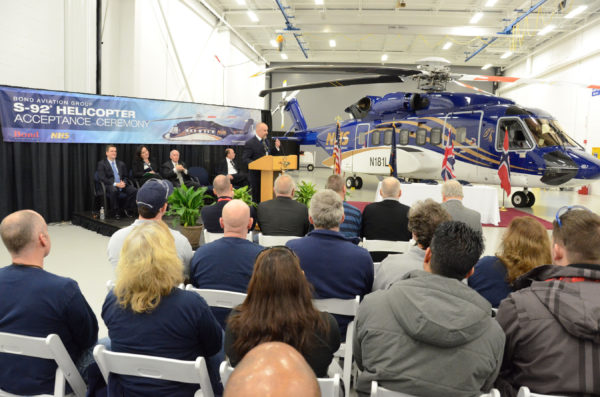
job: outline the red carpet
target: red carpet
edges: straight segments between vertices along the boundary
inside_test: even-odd
[[[539,221],[546,229],[551,230],[552,228],[552,223],[533,215],[514,208],[507,208],[506,211],[500,211],[500,222],[498,226],[490,224],[485,224],[482,226],[491,227],[507,227],[513,218],[523,216],[527,216],[532,217]],[[358,208],[362,212],[364,208],[370,202],[354,201],[349,201],[348,203]]]

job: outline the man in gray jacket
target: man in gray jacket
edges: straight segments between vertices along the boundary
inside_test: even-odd
[[[357,315],[354,348],[355,359],[362,372],[358,377],[357,390],[361,396],[368,395],[371,381],[376,380],[385,388],[418,396],[470,397],[477,396],[491,388],[499,372],[504,346],[504,335],[501,328],[491,316],[492,311],[489,302],[460,281],[472,274],[474,266],[483,251],[482,236],[462,222],[450,221],[439,225],[426,252],[423,266],[426,271],[414,270],[408,273],[403,280],[395,282],[389,289],[375,292],[366,296],[361,304]]]
[[[464,222],[476,231],[482,233],[481,218],[481,214],[475,210],[467,208],[462,204],[463,194],[463,189],[461,184],[455,180],[449,180],[443,183],[441,190],[442,194],[442,206],[451,216],[453,220]]]
[[[560,208],[553,225],[552,265],[540,266],[516,280],[513,285],[515,291],[502,301],[499,307],[497,320],[506,333],[506,347],[500,375],[496,384],[504,396],[516,396],[519,386],[528,386],[532,392],[556,395],[583,396],[600,395],[600,216],[580,206]]]

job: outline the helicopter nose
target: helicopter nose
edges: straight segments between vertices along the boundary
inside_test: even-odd
[[[551,152],[545,153],[543,157],[545,161],[545,170],[540,182],[553,186],[560,185],[570,180],[576,176],[580,170],[577,163],[568,155],[561,151],[556,150]]]

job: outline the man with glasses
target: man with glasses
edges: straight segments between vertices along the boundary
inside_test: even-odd
[[[528,386],[532,392],[557,395],[600,395],[600,216],[581,206],[572,206],[559,209],[553,224],[552,243],[552,264],[538,267],[516,280],[513,285],[514,292],[500,303],[497,318],[506,335],[505,353],[501,371],[495,386],[500,388],[503,396],[515,396],[519,386]]]

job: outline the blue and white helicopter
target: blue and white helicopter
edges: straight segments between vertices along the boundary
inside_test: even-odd
[[[460,75],[452,74],[444,60],[437,58],[422,64],[419,71],[386,66],[363,67],[357,66],[304,65],[275,67],[264,71],[329,71],[375,74],[378,75],[274,88],[261,91],[261,96],[274,92],[295,91],[281,102],[279,107],[292,117],[293,124],[284,137],[303,145],[316,145],[322,148],[331,156],[335,145],[336,124],[309,129],[296,97],[300,89],[403,81],[403,77],[417,80],[422,93],[395,92],[382,96],[365,96],[345,109],[353,118],[341,122],[342,170],[354,174],[345,180],[348,187],[362,188],[362,180],[356,173],[389,175],[390,169],[388,163],[392,141],[392,124],[396,132],[397,175],[415,179],[440,179],[445,146],[450,133],[454,146],[456,179],[477,183],[500,185],[498,171],[505,134],[508,130],[511,186],[524,188],[511,196],[514,207],[531,207],[535,202],[535,195],[527,188],[540,187],[572,187],[584,185],[600,178],[600,160],[585,152],[584,148],[567,135],[556,119],[543,110],[522,107],[511,100],[497,97],[463,83],[458,80],[510,81],[505,77]],[[444,92],[449,81],[484,93],[456,93]],[[322,164],[333,167],[333,157],[328,157]]]

